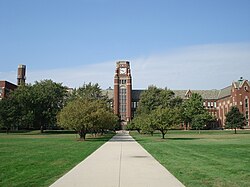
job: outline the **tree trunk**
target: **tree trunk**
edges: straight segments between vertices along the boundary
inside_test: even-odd
[[[85,141],[86,137],[86,132],[84,132],[83,134],[83,138]]]
[[[43,125],[42,124],[40,130],[42,134],[44,131]]]
[[[165,139],[165,133],[163,131],[159,131],[162,133],[162,139]]]
[[[104,133],[104,129],[101,129],[101,135],[105,134]]]
[[[85,130],[83,130],[81,129],[78,133],[80,137],[81,141],[82,139],[85,140],[86,138],[86,134]]]
[[[236,133],[236,127],[235,129],[235,135]]]

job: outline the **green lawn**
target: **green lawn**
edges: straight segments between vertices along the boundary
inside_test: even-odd
[[[135,132],[130,133],[140,144],[185,185],[188,187],[200,187],[204,186],[219,187],[250,187],[250,131],[238,131],[238,134],[233,134],[233,131],[203,131],[200,135],[195,131],[169,131],[165,140],[161,139],[160,133],[153,136],[147,135],[141,135]]]
[[[36,187],[41,186],[48,186],[88,156],[114,135],[110,134],[96,138],[89,138],[85,141],[78,141],[75,134],[41,134],[38,132],[32,133],[8,134],[0,133],[0,187],[25,186],[25,187],[32,186]]]

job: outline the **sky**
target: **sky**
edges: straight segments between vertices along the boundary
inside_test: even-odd
[[[179,89],[222,89],[241,77],[250,80],[250,0],[244,0],[0,0],[0,80],[5,80],[16,83],[17,69],[18,64],[25,64],[27,68],[26,83],[33,83],[40,80],[49,79],[69,87],[78,87],[88,82],[97,83],[104,89],[112,87],[116,61],[123,60],[129,60],[131,65],[134,89],[144,89],[151,85],[155,85],[162,88]]]

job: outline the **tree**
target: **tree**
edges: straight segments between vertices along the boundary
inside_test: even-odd
[[[141,130],[138,119],[136,116],[134,119],[133,117],[133,120],[128,123],[126,127],[127,130],[136,130],[139,134],[141,131]]]
[[[61,85],[63,84],[53,82],[52,80],[42,80],[44,81],[37,82],[32,86],[33,104],[33,109],[35,117],[35,123],[39,125],[41,132],[42,133],[45,128],[50,125],[55,125],[56,123],[56,119],[57,113],[61,110],[64,105],[64,102],[66,94],[66,88]]]
[[[93,126],[92,128],[94,133],[101,132],[101,134],[103,134],[105,130],[112,129],[110,130],[114,130],[118,121],[118,117],[115,115],[114,115],[112,111],[108,108],[106,103],[102,101],[99,101],[99,106],[95,112],[93,114]]]
[[[0,101],[0,127],[5,128],[7,133],[9,133],[10,130],[14,128],[16,124],[16,120],[15,120],[17,115],[17,111],[15,107],[16,105],[11,99],[7,98],[6,98]]]
[[[32,92],[32,86],[28,84],[26,84],[28,85],[22,84],[13,92],[10,95],[9,99],[16,104],[15,105],[15,109],[17,110],[16,114],[18,114],[15,116],[16,122],[18,128],[22,128],[29,129],[34,127],[34,123],[35,117],[33,107],[34,109],[34,104],[35,98],[32,96],[34,96]]]
[[[181,115],[182,113],[182,119],[184,122],[186,126],[186,130],[187,129],[187,125],[190,124],[192,125],[192,121],[196,115],[203,114],[204,114],[206,110],[204,106],[203,105],[203,101],[202,96],[196,93],[193,93],[190,98],[183,103],[182,108]]]
[[[137,114],[145,113],[148,114],[152,111],[159,107],[163,108],[170,107],[180,106],[182,102],[182,99],[178,97],[175,97],[175,96],[174,92],[168,89],[164,89],[158,88],[155,86],[149,86],[148,89],[141,94],[140,100],[138,105]]]
[[[174,92],[168,89],[164,89],[158,88],[154,86],[150,86],[147,90],[142,93],[139,103],[136,115],[132,122],[136,128],[148,133],[153,134],[154,130],[159,130],[162,134],[163,139],[169,129],[171,129],[174,125],[179,123],[180,115],[179,109],[182,104],[182,99],[175,96]]]
[[[69,101],[79,98],[87,99],[92,100],[107,100],[107,97],[105,96],[103,96],[101,89],[98,83],[94,84],[93,85],[90,81],[88,84],[83,83],[85,84],[83,86],[78,88],[79,89],[74,89],[72,94],[69,98]]]
[[[130,128],[131,128],[138,131],[140,133],[141,130],[144,133],[150,133],[152,136],[155,130],[155,127],[153,121],[152,122],[153,118],[152,119],[151,114],[140,114],[142,115],[138,115],[135,117],[129,127]],[[131,126],[132,123],[133,126]]]
[[[162,139],[164,139],[167,132],[167,131],[171,129],[174,125],[179,124],[181,119],[179,115],[179,111],[178,108],[160,108],[160,107],[153,111],[151,116],[152,118],[152,120],[155,126],[155,129],[160,131],[162,135]]]
[[[238,128],[242,128],[245,124],[245,118],[243,114],[242,113],[241,114],[239,110],[236,106],[232,106],[234,107],[231,107],[230,111],[226,114],[226,119],[225,126],[226,128],[235,129],[235,135],[236,133],[236,129]]]
[[[192,128],[198,129],[199,131],[199,135],[200,133],[200,129],[202,128],[209,122],[213,119],[211,115],[206,111],[204,113],[198,114],[193,117],[192,122]]]
[[[61,127],[73,129],[79,133],[80,139],[84,139],[85,141],[86,135],[89,132],[97,133],[99,131],[103,132],[105,128],[106,129],[109,129],[114,127],[117,121],[117,117],[110,111],[109,112],[108,107],[106,103],[102,101],[98,100],[92,100],[79,98],[71,101],[60,111],[57,117],[58,123]]]

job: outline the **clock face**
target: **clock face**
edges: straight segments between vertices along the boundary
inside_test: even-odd
[[[120,74],[126,74],[126,68],[120,68]]]

